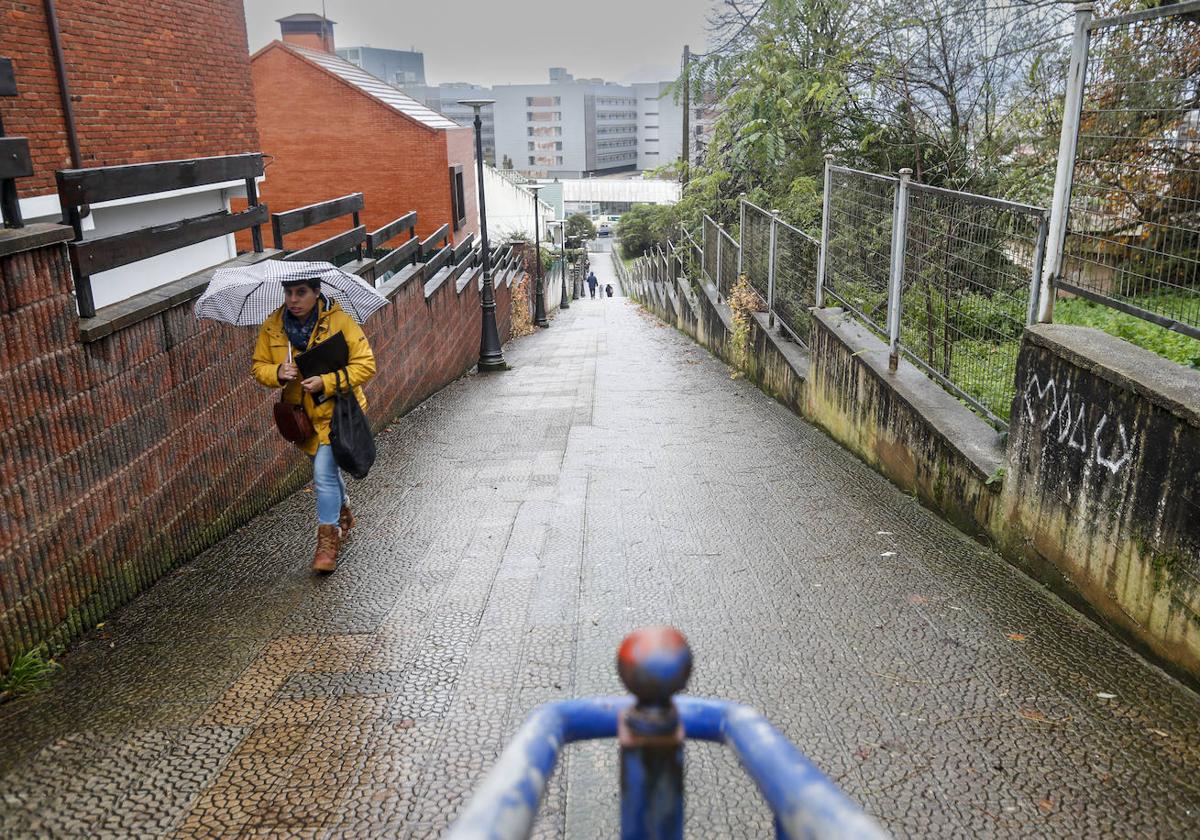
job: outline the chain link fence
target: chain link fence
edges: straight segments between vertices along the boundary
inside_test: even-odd
[[[764,302],[768,301],[772,218],[769,212],[743,199],[742,203],[741,222],[742,273],[747,277],[751,286]]]
[[[827,198],[824,292],[882,336],[888,336],[887,315],[894,207],[899,179],[830,165],[828,174],[829,192]]]
[[[1183,3],[1106,19],[1092,20],[1088,25],[1085,84],[1082,96],[1060,288],[1200,339],[1200,5]]]
[[[723,229],[718,228],[718,234],[720,238],[719,255],[719,266],[717,282],[720,298],[727,299],[737,281],[740,249],[737,241]]]
[[[807,346],[811,323],[810,309],[815,303],[814,294],[817,275],[820,244],[818,240],[798,229],[777,219],[776,228],[772,310],[795,341]]]
[[[976,195],[910,183],[902,193],[907,203],[907,224],[898,239],[904,246],[903,273],[900,281],[898,348],[912,361],[994,423],[1002,427],[1008,420],[1015,384],[1016,365],[1022,331],[1034,319],[1048,219],[1043,209]]]
[[[713,219],[706,215],[702,222],[703,263],[702,264],[703,272],[709,282],[716,283],[718,275],[718,259],[720,235],[719,227]]]

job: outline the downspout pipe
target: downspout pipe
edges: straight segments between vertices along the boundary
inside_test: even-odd
[[[43,0],[44,11],[49,33],[50,43],[55,62],[56,74],[63,109],[64,123],[72,166],[77,169],[82,168],[82,159],[64,55],[61,42],[61,37],[56,8],[54,0]],[[90,214],[90,208],[84,205],[81,209],[81,218]]]

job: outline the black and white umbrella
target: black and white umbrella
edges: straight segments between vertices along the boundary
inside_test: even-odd
[[[320,279],[321,293],[340,304],[341,308],[360,324],[387,304],[387,299],[360,277],[343,271],[327,262],[285,262],[277,260],[266,260],[255,264],[217,270],[205,291],[197,301],[194,309],[196,317],[215,320],[239,326],[259,325],[284,303],[283,283],[312,278]]]

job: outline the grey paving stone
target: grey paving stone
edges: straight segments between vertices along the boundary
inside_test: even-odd
[[[757,706],[835,780],[900,837],[1185,837],[1200,834],[1200,700],[985,550],[958,533],[685,338],[622,299],[579,301],[547,330],[505,348],[513,371],[461,379],[385,431],[371,477],[350,487],[360,527],[332,578],[310,576],[313,495],[298,492],[112,617],[65,658],[66,672],[49,692],[0,707],[0,837],[437,837],[443,832],[532,708],[558,698],[621,692],[613,661],[620,638],[640,624],[674,623],[688,633],[698,662],[690,691]],[[551,780],[534,835],[539,838],[616,836],[618,815],[617,749],[610,741],[569,747]],[[687,748],[688,837],[768,837],[771,816],[730,752],[695,742]]]

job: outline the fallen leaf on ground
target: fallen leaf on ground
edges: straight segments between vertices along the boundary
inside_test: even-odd
[[[924,596],[917,594],[913,594],[908,597],[908,602],[913,605],[920,605],[928,603],[928,599]]]
[[[1007,638],[1011,641],[1022,642],[1027,640],[1027,635],[1021,633],[1011,632],[1005,634]]]
[[[1148,728],[1148,732],[1161,737],[1170,737],[1169,733],[1160,729],[1154,728]]]
[[[1038,804],[1040,810],[1044,813],[1048,814],[1053,810],[1054,806],[1053,800],[1047,799],[1041,799]]]
[[[1042,722],[1048,721],[1048,719],[1044,713],[1037,709],[1028,707],[1023,707],[1019,709],[1019,714],[1026,719]]]
[[[855,756],[861,761],[865,760],[870,757],[871,752],[868,748],[861,746],[855,751]]]

